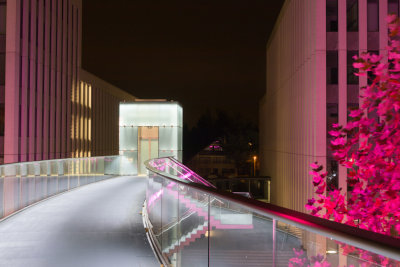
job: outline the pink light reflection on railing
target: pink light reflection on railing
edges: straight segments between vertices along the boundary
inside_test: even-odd
[[[171,166],[169,162],[168,165],[170,166],[180,174],[182,176],[179,176],[179,177],[192,182],[200,183],[208,187],[211,187],[211,185],[205,181],[205,180],[189,169],[189,170],[183,167],[187,167],[182,164],[178,162],[171,162],[175,165],[173,166]],[[187,172],[185,175],[183,172],[183,171]],[[180,167],[179,168],[179,169],[175,167],[176,166]],[[191,178],[193,179],[189,179],[189,177]]]
[[[200,176],[178,161],[175,160],[170,158],[161,158],[159,159],[154,159],[149,162],[150,165],[158,170],[162,172],[167,172],[167,167],[168,167],[177,172],[177,178],[178,178],[192,182],[202,184],[208,187],[215,187],[210,183]]]
[[[149,199],[149,202],[148,205],[150,209],[151,207],[155,202],[158,198],[160,198],[164,191],[165,190],[161,189],[160,190],[151,195]]]
[[[160,190],[152,194],[149,198],[149,201],[148,205],[150,211],[151,209],[151,208],[156,201],[157,200],[163,195],[164,191],[165,190],[161,189]],[[167,189],[170,189],[177,183],[171,182],[167,185]]]

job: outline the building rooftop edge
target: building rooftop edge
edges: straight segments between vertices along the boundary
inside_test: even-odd
[[[157,101],[157,99],[154,100],[156,101],[149,100],[151,99],[147,99],[144,101],[139,99],[138,101],[121,101],[120,104],[153,104],[177,104],[178,106],[182,108],[182,105],[177,101]]]
[[[91,84],[96,88],[98,88],[111,94],[119,98],[124,99],[128,101],[133,101],[137,98],[136,97],[125,91],[112,84],[93,74],[81,68],[80,71],[80,81],[86,82]]]
[[[282,17],[287,8],[288,4],[293,0],[285,0],[284,4],[283,4],[278,16],[276,20],[273,28],[267,42],[266,48],[268,49],[276,33],[277,29],[277,28],[279,24],[282,19]]]

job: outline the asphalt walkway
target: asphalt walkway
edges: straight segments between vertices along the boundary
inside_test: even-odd
[[[81,267],[95,267],[159,266],[147,239],[140,214],[145,197],[146,183],[146,177],[118,177],[85,186],[57,196],[33,206],[7,219],[0,223],[0,266],[15,267],[64,267],[68,266]]]

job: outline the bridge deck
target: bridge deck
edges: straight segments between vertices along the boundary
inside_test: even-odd
[[[88,185],[60,195],[31,207],[19,213],[0,223],[0,266],[15,267],[37,266],[44,267],[51,266],[98,267],[105,266],[109,267],[116,266],[120,267],[129,266],[159,266],[146,237],[140,213],[145,196],[146,182],[145,178],[133,177],[120,177]]]

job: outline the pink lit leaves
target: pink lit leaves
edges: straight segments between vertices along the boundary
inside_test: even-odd
[[[309,260],[306,256],[303,250],[300,249],[298,252],[296,249],[292,249],[296,257],[290,259],[289,262],[288,266],[291,267],[319,267],[330,267],[331,265],[326,259],[323,255],[319,254],[316,256],[312,256]]]
[[[398,40],[400,36],[400,26],[399,19],[395,16],[388,16],[389,32],[389,45],[387,49],[388,64],[383,60],[383,56],[365,53],[358,57],[354,57],[355,61],[353,66],[360,71],[355,75],[367,75],[371,83],[363,89],[360,97],[362,104],[360,108],[351,110],[349,114],[350,120],[345,126],[334,124],[329,134],[333,137],[331,144],[334,158],[343,166],[348,169],[347,182],[352,188],[347,200],[341,188],[325,193],[327,172],[323,171],[323,167],[317,163],[311,165],[316,198],[310,199],[306,205],[313,215],[388,235],[399,237],[400,231],[400,103],[400,44]]]

